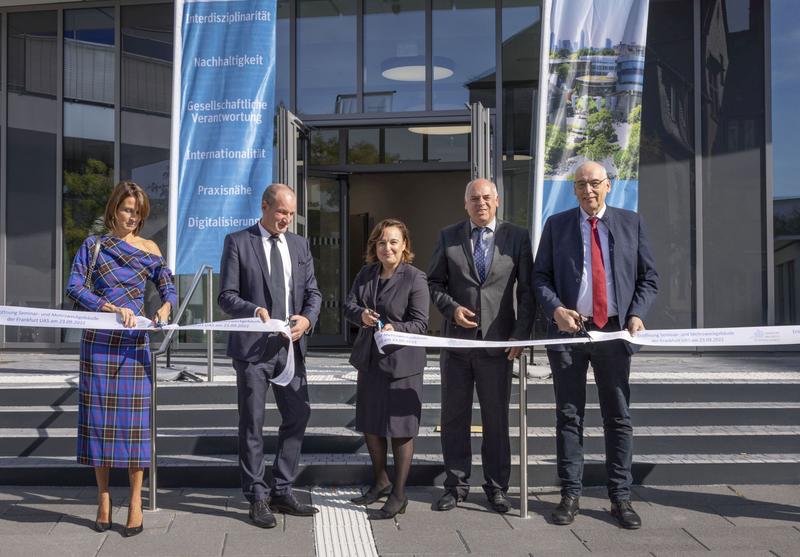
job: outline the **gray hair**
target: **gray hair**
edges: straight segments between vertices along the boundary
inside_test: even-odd
[[[477,183],[483,181],[487,182],[491,185],[493,190],[496,195],[499,195],[498,189],[495,183],[485,178],[477,178],[468,182],[465,189],[464,198],[466,201],[469,197],[469,193],[472,186]]]

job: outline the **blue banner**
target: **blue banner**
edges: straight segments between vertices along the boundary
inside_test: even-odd
[[[585,161],[593,160],[605,165],[613,185],[605,203],[609,205],[636,211],[638,206],[638,183],[642,93],[643,89],[648,0],[552,0],[546,27],[548,31],[543,40],[549,55],[544,59],[543,78],[547,85],[545,103],[540,105],[538,117],[544,129],[545,143],[539,147],[538,159],[543,167],[539,174],[543,179],[534,210],[537,236],[547,218],[553,214],[577,206],[572,183],[575,170]]]
[[[272,181],[273,131],[275,67],[275,0],[207,1],[186,0],[183,4],[181,27],[182,46],[180,76],[180,120],[178,162],[175,273],[193,275],[202,264],[210,264],[217,272],[225,234],[254,224],[260,216],[260,198],[265,187]]]

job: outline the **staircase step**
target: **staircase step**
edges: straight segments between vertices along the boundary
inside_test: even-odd
[[[637,454],[643,455],[676,452],[691,454],[733,454],[790,452],[800,446],[800,426],[707,426],[673,427],[644,426],[634,428],[634,444]],[[74,455],[77,429],[73,428],[46,428],[0,429],[0,456],[15,457],[40,456],[44,457]],[[158,449],[160,455],[209,455],[230,454],[237,450],[238,435],[236,427],[216,427],[212,428],[160,428]],[[312,427],[307,429],[302,448],[304,454],[326,453],[347,455],[364,452],[366,448],[362,434],[349,428],[325,427]],[[553,427],[529,427],[528,432],[528,450],[531,455],[551,453],[555,447],[555,432]],[[421,427],[419,436],[415,440],[415,449],[423,454],[441,452],[440,433],[433,427]],[[584,432],[584,446],[587,451],[601,453],[604,449],[603,429],[599,427],[587,427]],[[276,451],[278,427],[264,427],[265,451]],[[512,453],[519,453],[519,427],[510,428]],[[474,454],[480,454],[482,436],[479,432],[471,434],[471,447]]]
[[[630,407],[635,426],[770,425],[800,425],[800,402],[690,402],[634,403]],[[180,405],[158,404],[158,427],[196,427],[205,428],[238,423],[237,404],[223,404],[184,404]],[[59,406],[0,406],[0,428],[23,428],[74,427],[77,420],[77,405]],[[354,427],[355,407],[350,404],[313,404],[309,427]],[[529,425],[552,424],[554,420],[554,407],[548,403],[530,403],[527,414]],[[437,403],[424,403],[422,410],[421,426],[439,425],[441,405]],[[593,403],[586,406],[586,424],[590,426],[602,424],[599,405]],[[266,423],[278,423],[280,419],[276,404],[266,404]],[[472,424],[480,424],[480,408],[475,402],[472,413]],[[510,404],[511,420],[515,422],[519,409],[518,404]]]
[[[631,381],[631,400],[638,403],[685,402],[790,402],[800,400],[800,381],[729,381],[676,383],[672,382],[637,382],[635,375]],[[0,408],[7,406],[68,406],[78,404],[76,377],[71,386],[66,384],[48,385],[24,385],[3,383],[3,387],[0,391]],[[224,404],[236,401],[236,388],[233,382],[200,383],[172,382],[158,385],[158,404],[176,405],[191,404]],[[309,377],[309,399],[315,404],[355,403],[355,378],[347,374],[328,378]],[[533,403],[554,403],[552,382],[538,379],[528,382],[528,402]],[[423,401],[427,403],[439,403],[442,398],[438,374],[426,374]],[[587,386],[587,403],[598,403],[596,386],[590,382]],[[512,402],[518,399],[518,384],[516,379],[512,386]],[[268,394],[268,400],[273,400],[271,389]]]
[[[634,484],[647,485],[692,485],[730,483],[753,484],[800,484],[800,453],[766,453],[749,455],[714,454],[702,455],[668,454],[634,456],[633,470]],[[239,485],[238,460],[237,455],[196,456],[178,455],[159,457],[158,480],[159,487],[235,487]],[[52,485],[56,477],[59,485],[93,485],[94,477],[92,468],[77,464],[72,457],[0,457],[0,485]],[[302,456],[296,485],[350,485],[371,483],[372,472],[368,455],[315,454]],[[444,475],[443,465],[440,454],[417,454],[414,460],[409,480],[410,485],[441,485]],[[558,485],[554,455],[535,455],[528,458],[528,487]],[[605,485],[605,466],[601,454],[586,454],[584,470],[584,486]],[[483,480],[480,455],[473,457],[471,483],[477,487]],[[111,479],[115,485],[126,485],[127,478],[124,470],[114,469]],[[518,486],[519,459],[512,456],[511,486]],[[267,462],[271,462],[275,455],[266,455]]]

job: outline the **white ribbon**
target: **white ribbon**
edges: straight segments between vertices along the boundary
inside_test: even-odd
[[[161,327],[156,326],[151,319],[139,316],[136,317],[136,326],[131,328],[125,327],[117,314],[106,312],[92,312],[7,306],[0,306],[0,326],[12,326],[109,330],[143,330],[147,331],[166,330],[200,330],[266,333],[279,333],[291,341],[290,326],[285,322],[271,319],[266,322],[254,317],[180,326],[175,324],[168,324]],[[283,371],[270,382],[280,386],[288,385],[294,377],[295,367],[294,350],[288,349],[287,361]]]
[[[622,340],[638,345],[672,347],[705,346],[721,347],[732,346],[783,345],[800,344],[800,326],[770,326],[768,327],[740,327],[724,328],[645,330],[631,336],[627,330],[609,333],[594,331],[589,332],[589,338],[583,337],[532,340],[500,341],[471,340],[435,337],[394,331],[375,333],[374,338],[379,351],[383,354],[383,348],[388,345],[454,349],[487,348],[502,348],[576,344]]]

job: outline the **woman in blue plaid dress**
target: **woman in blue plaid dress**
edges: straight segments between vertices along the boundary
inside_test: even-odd
[[[127,537],[142,531],[142,506],[141,491],[144,469],[150,466],[150,436],[149,432],[151,380],[150,352],[147,331],[84,330],[81,340],[77,453],[77,462],[94,467],[98,490],[98,510],[95,528],[101,532],[110,528],[112,505],[108,488],[110,467],[128,468],[131,490],[128,518],[124,532]],[[177,301],[172,275],[155,243],[138,236],[149,213],[149,201],[144,191],[133,182],[120,182],[114,189],[107,203],[104,222],[111,234],[86,238],[75,256],[66,293],[88,311],[116,312],[126,327],[136,326],[136,316],[143,314],[146,281],[150,280],[157,286],[162,303],[152,320],[167,323],[171,308]],[[96,241],[101,244],[93,267],[92,260]]]

